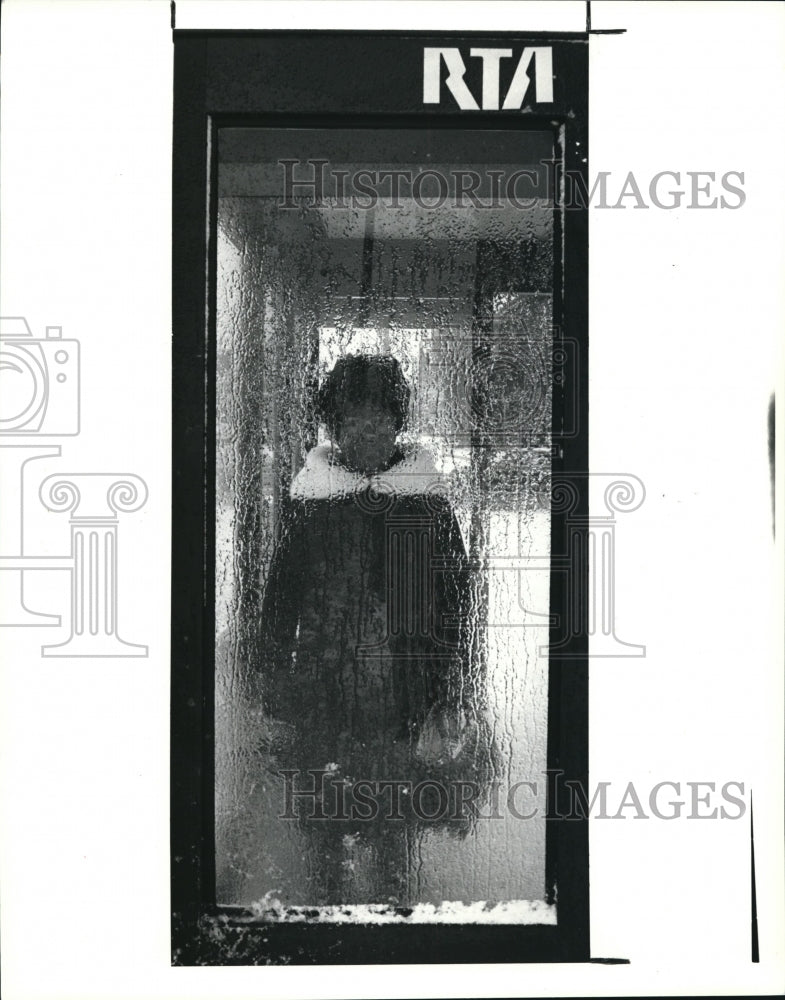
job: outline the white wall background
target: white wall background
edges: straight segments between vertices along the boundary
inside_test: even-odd
[[[591,170],[648,178],[660,170],[744,170],[747,201],[740,211],[595,210],[591,216],[591,470],[634,473],[647,485],[645,506],[620,521],[618,536],[618,635],[648,648],[645,660],[594,661],[591,672],[591,778],[622,789],[631,780],[645,791],[658,781],[741,781],[754,790],[761,964],[749,962],[749,826],[743,821],[594,820],[591,827],[592,947],[594,955],[630,958],[630,966],[362,969],[172,969],[169,964],[168,837],[170,430],[170,248],[172,51],[167,0],[5,0],[2,78],[2,315],[25,315],[37,336],[54,323],[82,343],[82,434],[63,443],[63,458],[40,462],[40,471],[135,471],[150,485],[149,503],[121,523],[120,630],[126,639],[150,645],[148,659],[48,660],[39,657],[46,630],[2,630],[2,875],[3,993],[9,1000],[294,997],[590,995],[778,993],[785,985],[783,898],[781,564],[771,540],[764,422],[768,395],[782,374],[784,246],[783,5],[763,3],[593,3],[593,27],[626,27],[626,35],[594,37],[591,60]],[[178,27],[258,26],[581,29],[585,10],[581,3],[214,3],[178,0]],[[66,517],[30,511],[30,546],[62,552]],[[67,611],[63,587],[39,583],[42,609]]]

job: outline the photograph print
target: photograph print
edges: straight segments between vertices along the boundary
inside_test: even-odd
[[[559,816],[560,777],[579,782],[585,770],[586,697],[583,560],[568,558],[585,540],[574,519],[583,505],[586,250],[584,212],[565,210],[562,171],[586,168],[585,39],[456,38],[176,33],[174,262],[176,491],[187,512],[175,529],[173,730],[173,961],[177,964],[258,964],[270,962],[543,961],[583,956],[588,951],[586,822]],[[347,66],[364,67],[347,101]]]

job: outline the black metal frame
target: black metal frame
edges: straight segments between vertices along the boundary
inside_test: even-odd
[[[554,131],[563,171],[588,181],[588,34],[309,32],[175,32],[173,201],[173,445],[171,826],[172,960],[174,964],[264,964],[275,962],[349,964],[407,962],[518,962],[587,961],[589,957],[588,819],[574,817],[567,779],[586,787],[588,775],[588,671],[586,534],[574,528],[588,513],[588,213],[585,206],[557,206],[554,317],[555,333],[572,344],[561,388],[554,386],[554,482],[571,490],[571,507],[552,506],[552,553],[565,553],[568,536],[579,541],[582,554],[569,573],[551,571],[551,647],[560,647],[549,663],[548,767],[564,779],[550,782],[546,836],[546,881],[551,899],[558,888],[558,925],[354,925],[249,923],[216,906],[214,828],[214,647],[215,253],[216,129],[225,124],[311,125],[452,128],[548,128]],[[452,44],[464,48],[479,40],[501,44],[550,44],[554,55],[554,103],[547,110],[529,105],[521,111],[436,111],[421,104],[422,45]]]

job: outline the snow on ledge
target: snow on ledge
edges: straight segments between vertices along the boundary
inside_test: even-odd
[[[269,895],[262,900],[251,905],[245,912],[245,921],[365,924],[522,924],[557,925],[557,906],[538,900],[521,900],[493,903],[482,901],[468,903],[449,901],[439,904],[417,904],[410,907],[393,906],[388,904],[309,906],[287,906]]]

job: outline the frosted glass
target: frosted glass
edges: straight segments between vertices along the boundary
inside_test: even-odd
[[[553,201],[544,182],[526,207],[455,205],[456,172],[470,162],[487,198],[489,170],[506,177],[553,154],[550,136],[541,132],[271,129],[222,129],[219,140],[217,244],[216,651],[216,864],[218,901],[285,915],[286,908],[351,904],[494,903],[545,898],[545,795],[549,578],[553,244]],[[374,470],[353,468],[317,405],[319,388],[338,362],[349,357],[394,358],[407,387],[405,419],[387,463]],[[339,205],[333,172],[441,171],[450,192],[443,205],[428,208],[405,192],[394,203],[380,196],[371,209]],[[285,161],[327,160],[324,203],[314,205],[306,190],[284,206]],[[368,781],[377,797],[382,781],[400,782],[401,817],[351,815],[357,782]],[[326,820],[307,816],[316,798],[296,797],[288,803],[298,818],[284,818],[287,792],[314,786],[308,769],[324,772]],[[453,796],[461,786],[476,793],[477,817],[452,805],[439,817],[441,787]],[[387,411],[371,392],[368,436]],[[335,791],[339,780],[352,793],[341,811]],[[510,788],[517,812],[538,814],[522,820],[507,805]]]

